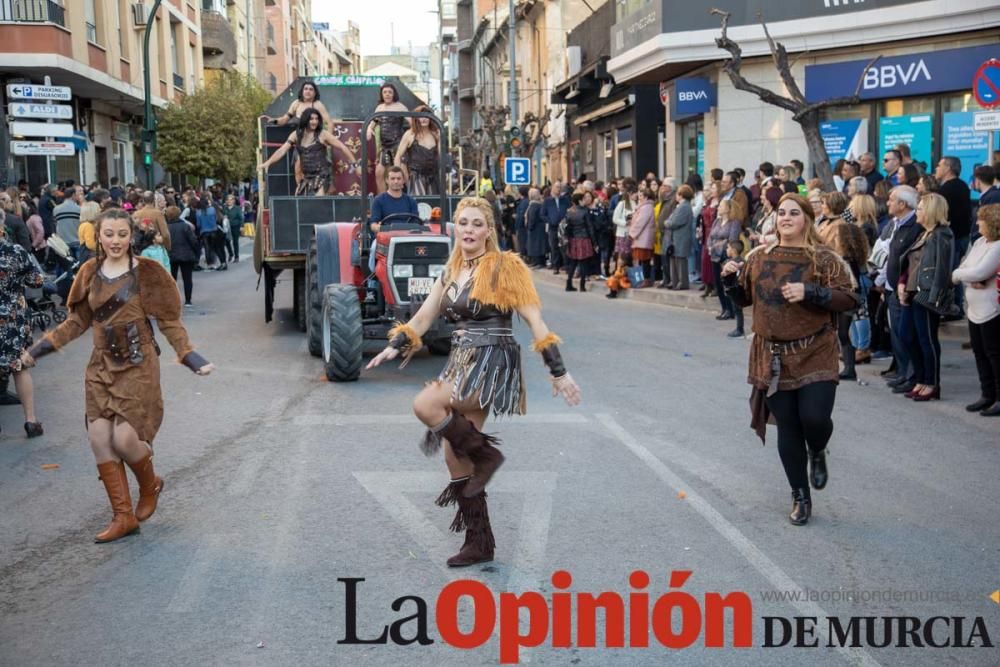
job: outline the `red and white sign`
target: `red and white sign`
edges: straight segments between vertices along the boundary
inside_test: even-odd
[[[73,142],[66,142],[56,141],[52,142],[34,141],[10,141],[12,154],[16,156],[71,156],[75,154],[76,150]]]

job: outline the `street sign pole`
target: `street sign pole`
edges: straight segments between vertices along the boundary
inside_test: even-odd
[[[146,137],[150,144],[150,159],[144,158],[146,177],[146,189],[153,190],[153,167],[151,155],[156,150],[155,131],[155,125],[153,115],[151,92],[150,44],[151,28],[154,24],[156,14],[162,0],[155,0],[148,15],[144,31],[143,44],[144,72],[144,126]]]

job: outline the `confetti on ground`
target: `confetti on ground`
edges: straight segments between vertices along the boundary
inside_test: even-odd
[[[265,643],[262,641],[260,641],[256,646],[256,648],[261,649],[265,647]]]
[[[61,465],[57,464],[42,464],[41,467],[44,470],[52,470],[59,469]]]
[[[686,498],[686,493],[683,491],[679,491],[677,495],[678,499],[682,499]]]

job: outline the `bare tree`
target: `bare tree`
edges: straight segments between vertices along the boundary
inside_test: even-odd
[[[545,112],[540,117],[532,112],[527,112],[521,124],[522,148],[520,153],[524,156],[533,156],[535,149],[539,142],[547,140],[549,135],[545,133],[551,117],[551,108],[546,108]]]
[[[501,134],[511,110],[506,106],[478,106],[477,111],[482,122],[480,128],[466,132],[463,136],[461,141],[463,146],[467,148],[465,155],[467,164],[475,165],[474,169],[481,170],[485,168],[485,158],[489,155],[497,156],[502,143]]]
[[[826,190],[835,189],[829,158],[820,130],[820,112],[825,108],[842,105],[852,105],[860,103],[860,93],[865,74],[882,56],[877,56],[861,69],[854,95],[827,99],[812,103],[808,103],[792,72],[787,51],[783,44],[773,41],[762,15],[757,14],[768,41],[773,62],[787,91],[786,96],[750,82],[741,74],[742,52],[740,45],[729,38],[727,32],[730,13],[713,7],[709,13],[721,17],[721,36],[716,39],[717,46],[730,54],[731,58],[724,63],[723,68],[736,89],[755,94],[765,103],[787,110],[793,114],[793,120],[801,126],[810,154],[810,158]]]

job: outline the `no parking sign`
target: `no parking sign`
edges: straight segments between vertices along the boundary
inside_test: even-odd
[[[991,59],[982,64],[973,77],[972,88],[973,93],[978,103],[985,108],[990,108],[1000,105],[1000,62],[996,59]]]

